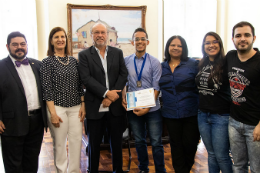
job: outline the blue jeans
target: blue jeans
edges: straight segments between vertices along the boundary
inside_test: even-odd
[[[148,130],[149,138],[150,136],[150,141],[152,146],[152,150],[155,167],[156,173],[166,172],[164,161],[164,151],[161,138],[162,132],[162,118],[160,110],[156,110],[158,111],[150,112],[142,116],[138,116],[136,115],[131,111],[127,113],[128,115],[128,119],[130,126],[135,138],[135,143],[136,149],[138,156],[139,166],[139,170],[144,171],[149,171],[148,165],[149,163],[147,148],[146,135],[146,129]]]
[[[231,148],[231,152],[233,157],[233,169],[234,173],[247,173],[248,171],[248,161],[250,161],[250,167],[251,173],[260,173],[260,141],[257,141],[253,142],[253,132],[256,126],[244,124],[240,122],[235,120],[231,117],[230,116],[229,123],[229,136]]]
[[[228,126],[229,118],[229,114],[222,115],[216,114],[212,114],[209,112],[204,112],[200,110],[198,112],[198,120],[199,130],[203,141],[207,150],[208,154],[208,163],[209,173],[220,173],[220,169],[222,173],[232,173],[232,164],[231,159],[229,155],[230,143],[229,145]]]

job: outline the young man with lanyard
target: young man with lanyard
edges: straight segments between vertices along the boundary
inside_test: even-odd
[[[248,161],[250,161],[250,168],[252,173],[260,173],[260,102],[259,98],[260,94],[260,52],[256,49],[253,48],[253,44],[256,38],[253,26],[247,22],[240,22],[233,27],[232,39],[237,50],[230,51],[226,56],[228,68],[228,73],[230,85],[232,102],[231,105],[229,125],[229,136],[232,156],[234,161],[233,168],[234,173],[248,172]]]
[[[146,135],[146,130],[147,128],[151,143],[156,173],[162,172],[166,172],[164,164],[164,151],[161,139],[162,131],[162,118],[160,110],[160,106],[158,97],[159,93],[159,85],[158,83],[162,73],[161,66],[159,60],[147,53],[146,52],[146,46],[149,44],[147,32],[142,28],[137,28],[134,32],[132,39],[133,39],[132,44],[135,48],[135,53],[125,58],[125,62],[128,72],[128,84],[127,82],[128,91],[136,91],[145,89],[150,88],[154,88],[155,98],[156,102],[156,106],[151,108],[140,109],[136,109],[128,112],[128,119],[131,129],[134,133],[136,150],[138,155],[139,167],[140,173],[145,173],[149,172],[148,166],[149,162],[147,150]],[[123,98],[122,104],[126,109],[125,89],[122,94]]]

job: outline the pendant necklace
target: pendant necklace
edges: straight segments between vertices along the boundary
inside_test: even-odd
[[[59,58],[59,56],[54,55],[58,61],[62,64],[66,66],[69,64],[69,58],[66,54],[67,60],[67,62],[66,63],[62,62]]]

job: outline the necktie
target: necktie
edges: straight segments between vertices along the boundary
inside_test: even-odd
[[[16,66],[19,67],[22,65],[20,64],[28,65],[29,63],[28,59],[27,58],[22,61],[15,61]]]

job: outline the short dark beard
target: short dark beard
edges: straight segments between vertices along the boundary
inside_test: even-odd
[[[15,52],[15,53],[21,50],[23,53],[24,51],[24,56],[19,57],[16,55],[11,53],[10,49],[9,51],[10,55],[15,59],[20,60],[24,59],[26,57],[27,53],[24,49],[17,49]]]
[[[251,50],[253,46],[253,42],[250,44],[248,44],[248,48],[246,49],[239,50],[238,48],[239,47],[235,45],[236,48],[238,53],[241,54],[245,54],[251,51]]]

